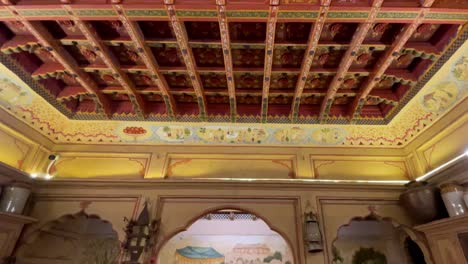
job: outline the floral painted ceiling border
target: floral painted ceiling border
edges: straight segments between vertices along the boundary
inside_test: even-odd
[[[126,121],[105,121],[73,120],[69,119],[48,103],[4,65],[0,65],[0,106],[56,143],[113,144],[177,144],[260,145],[309,146],[357,146],[361,145],[381,147],[390,146],[403,146],[458,104],[464,102],[468,94],[468,41],[465,42],[408,104],[399,113],[388,125],[332,125],[238,124],[234,125],[227,123],[214,124],[192,123],[173,123]]]

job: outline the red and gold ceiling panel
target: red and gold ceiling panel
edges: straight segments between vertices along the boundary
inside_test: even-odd
[[[468,7],[459,1],[347,0],[211,0],[170,0],[149,2],[132,0],[98,1],[76,0],[5,0],[0,8],[0,40],[3,65],[14,63],[21,71],[16,73],[24,79],[31,78],[36,91],[70,119],[112,119],[166,121],[190,121],[295,123],[387,124],[426,82],[428,78],[456,49],[450,47],[461,37],[460,30],[468,19]]]

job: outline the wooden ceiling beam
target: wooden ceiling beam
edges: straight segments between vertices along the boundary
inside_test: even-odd
[[[231,52],[230,37],[227,17],[226,12],[226,0],[216,0],[218,15],[218,20],[220,31],[221,41],[223,49],[224,63],[225,67],[225,71],[227,82],[229,98],[230,108],[230,114],[231,122],[235,122],[237,117],[236,91],[235,86],[235,82],[233,70],[233,65]]]
[[[95,30],[90,23],[86,21],[82,21],[75,13],[73,9],[70,5],[63,5],[63,7],[68,13],[73,21],[83,34],[91,45],[93,46],[94,50],[98,55],[110,69],[117,80],[118,80],[122,87],[124,87],[128,93],[131,104],[132,102],[133,109],[137,116],[142,119],[145,119],[147,114],[146,111],[145,103],[142,97],[137,93],[134,85],[125,72],[121,69],[119,61],[115,57],[108,47],[103,42],[100,38]]]
[[[349,117],[352,123],[360,116],[362,109],[366,102],[366,98],[384,74],[395,58],[400,55],[400,51],[417,28],[423,21],[425,16],[429,11],[430,6],[433,4],[434,0],[423,0],[421,3],[422,8],[420,8],[418,16],[414,19],[412,23],[405,25],[402,30],[395,39],[392,44],[378,60],[371,73],[361,87],[359,94],[355,98],[351,106]]]
[[[205,97],[204,90],[201,79],[197,70],[196,64],[192,49],[189,44],[188,39],[187,33],[184,25],[177,16],[175,6],[173,0],[164,0],[165,5],[169,18],[171,24],[184,60],[193,87],[196,94],[199,108],[199,116],[202,121],[206,121],[207,117],[206,99]]]
[[[328,88],[327,93],[325,97],[322,102],[319,115],[320,124],[327,118],[330,112],[330,109],[334,101],[334,97],[338,90],[341,86],[348,71],[359,51],[359,49],[365,38],[368,32],[371,28],[376,18],[382,4],[384,0],[374,0],[366,22],[359,25],[354,34],[349,47],[341,60],[337,71]]]
[[[261,114],[261,122],[266,124],[268,114],[269,92],[270,85],[273,60],[275,37],[276,26],[277,20],[277,16],[279,8],[279,0],[270,0],[269,14],[267,22],[265,48],[264,72],[263,79],[262,97]]]
[[[112,116],[110,105],[110,101],[99,91],[98,86],[90,76],[79,68],[79,66],[75,59],[62,47],[59,41],[55,40],[52,36],[40,21],[29,21],[20,15],[19,14],[14,6],[6,6],[6,8],[14,14],[17,20],[21,22],[45,49],[50,52],[53,56],[66,70],[70,74],[75,78],[92,97],[96,107],[95,111],[108,117]]]
[[[295,89],[295,93],[292,105],[291,114],[291,121],[296,122],[298,118],[302,94],[308,77],[311,71],[311,66],[314,58],[315,52],[319,44],[319,40],[325,23],[327,13],[329,9],[331,0],[326,1],[321,1],[321,5],[318,17],[313,26],[313,29],[309,32],[308,45],[304,55],[301,68]]]
[[[176,103],[173,97],[169,92],[169,86],[164,76],[160,73],[159,66],[153,54],[150,49],[146,44],[144,35],[139,26],[138,22],[132,21],[125,15],[124,9],[122,5],[114,5],[114,9],[115,9],[118,15],[120,20],[126,29],[137,48],[139,55],[151,73],[151,77],[158,87],[163,95],[163,98],[166,105],[166,112],[171,118],[175,118],[176,112]]]

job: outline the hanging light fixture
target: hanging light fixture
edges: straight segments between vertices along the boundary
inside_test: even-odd
[[[317,216],[311,209],[310,211],[306,212],[305,215],[305,240],[308,252],[312,253],[319,252],[323,251],[322,238],[320,227],[318,223]]]
[[[146,251],[152,247],[153,243],[153,239],[157,232],[158,226],[158,221],[154,221],[150,222],[150,219],[147,202],[146,201],[144,207],[137,220],[132,220],[124,219],[127,223],[125,231],[126,235],[126,239],[122,247],[126,250],[129,260],[122,263],[126,264],[139,264],[139,260],[143,251]]]

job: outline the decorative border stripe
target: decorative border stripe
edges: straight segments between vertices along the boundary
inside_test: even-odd
[[[13,17],[12,15],[9,11],[5,10],[0,10],[0,17],[4,18],[9,17]]]
[[[227,11],[226,13],[227,17],[237,17],[256,18],[268,18],[269,12],[267,11]]]
[[[332,18],[330,19],[339,18],[348,18],[365,19],[369,16],[369,12],[335,12],[331,11],[327,13],[327,18]]]
[[[418,12],[407,12],[409,13],[401,12],[388,12],[382,11],[378,14],[377,15],[377,19],[412,19],[416,18],[419,14]]]
[[[426,19],[430,19],[445,20],[462,20],[467,21],[468,19],[468,13],[461,14],[459,13],[430,13],[426,15]]]
[[[68,15],[66,11],[61,9],[39,9],[29,10],[21,9],[17,9],[17,11],[21,16],[30,17],[41,17],[60,16],[66,16]]]
[[[129,9],[125,10],[125,14],[129,17],[167,17],[167,11],[164,9],[144,9],[146,10],[138,9],[132,9],[128,10]]]
[[[91,17],[97,16],[95,17],[104,16],[115,16],[117,15],[113,9],[74,9],[77,16],[93,16]]]
[[[295,11],[284,11],[278,13],[278,18],[311,18],[309,19],[317,18],[318,16],[318,12],[316,11],[307,12],[299,11],[293,12]]]
[[[217,13],[216,11],[206,10],[201,11],[197,10],[176,10],[176,15],[180,17],[217,17]]]

